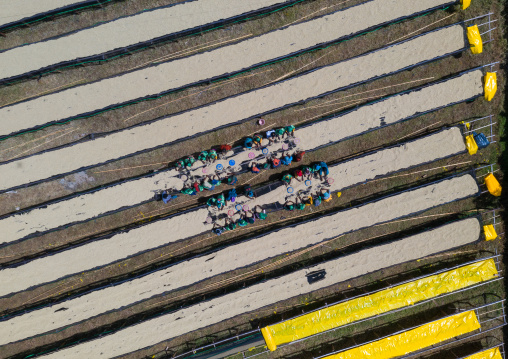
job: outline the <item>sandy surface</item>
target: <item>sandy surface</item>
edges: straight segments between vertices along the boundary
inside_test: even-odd
[[[84,0],[0,0],[0,26],[29,17],[70,5],[82,2]]]
[[[480,225],[477,219],[466,219],[390,243],[363,250],[352,254],[249,287],[227,295],[200,303],[127,328],[105,337],[87,342],[46,356],[48,358],[109,358],[135,351],[184,334],[278,302],[299,295],[307,293],[387,267],[413,260],[477,241],[480,233]],[[309,272],[324,269],[327,273],[323,280],[309,284],[306,277]]]
[[[241,267],[277,254],[303,247],[338,235],[421,211],[473,195],[478,191],[477,183],[469,174],[461,177],[445,180],[438,183],[402,193],[359,207],[339,212],[298,226],[281,229],[244,244],[228,247],[225,251],[227,260],[213,260],[209,268],[205,265],[208,258],[186,262],[178,267],[174,266],[165,274],[172,284],[173,289],[199,281],[203,274],[214,275],[237,267]],[[51,281],[61,277],[89,269],[102,264],[106,264],[114,261],[114,255],[118,259],[126,256],[126,248],[137,246],[132,253],[142,250],[140,244],[153,243],[158,239],[161,244],[171,241],[166,233],[176,233],[181,227],[172,228],[169,224],[175,221],[167,220],[133,230],[126,235],[117,235],[108,240],[97,241],[80,247],[35,260],[19,267],[0,270],[0,296],[26,289],[29,287]],[[159,291],[167,291],[169,282],[160,276],[162,283]],[[155,284],[151,282],[152,292],[144,294],[149,297],[156,294]],[[101,310],[98,303],[94,303],[95,308]],[[244,248],[237,251],[230,248]],[[122,295],[126,298],[134,299],[127,295]],[[198,226],[192,225],[187,230]],[[176,272],[175,268],[182,268]]]
[[[48,41],[44,41],[15,48],[0,55],[0,78],[7,78],[43,68],[52,65],[67,61],[99,54],[131,45],[148,41],[159,37],[176,33],[226,19],[276,4],[285,3],[287,0],[198,0],[183,3],[168,7],[121,18]]]
[[[399,217],[441,203],[439,197],[427,199],[426,207],[412,208],[412,204],[422,194],[416,190],[409,196],[398,195],[362,207],[352,216],[348,210],[300,225],[279,230],[240,244],[234,245],[208,255],[186,261],[138,279],[97,291],[63,303],[38,310],[5,322],[0,322],[0,345],[19,340],[87,319],[93,316],[131,304],[165,292],[178,289],[217,275],[308,246],[353,230],[395,218],[392,208],[403,207],[403,211],[396,212]],[[408,146],[402,146],[383,156],[387,159]],[[436,147],[447,138],[440,137],[438,142],[430,141],[429,145]],[[366,156],[365,163],[376,159]],[[465,149],[463,142],[459,139],[461,148]],[[460,135],[460,131],[456,127],[454,130]],[[405,160],[410,160],[410,152]],[[381,216],[380,212],[389,212]],[[384,163],[377,167],[383,168]]]
[[[307,151],[380,126],[382,121],[388,125],[410,116],[437,108],[481,93],[482,89],[481,78],[483,73],[479,70],[467,73],[459,77],[416,91],[407,94],[395,96],[378,103],[362,107],[345,115],[316,123],[298,130],[296,135],[301,141],[300,147]],[[154,190],[172,188],[178,190],[182,188],[184,182],[179,179],[177,170],[173,170],[148,178],[140,179],[81,196],[23,214],[9,217],[0,221],[0,229],[3,234],[0,241],[7,243],[20,239],[37,231],[46,231],[62,225],[84,220],[127,206],[138,204],[151,198]],[[207,166],[207,173],[212,173],[214,166],[220,162],[226,169],[228,160],[234,159],[236,163],[246,163],[249,151],[245,151],[238,154],[233,154],[211,166]],[[196,166],[195,171],[198,175],[204,166]],[[277,149],[267,146],[270,152]],[[257,156],[258,151],[253,150]]]
[[[48,178],[52,176],[76,170],[85,166],[90,166],[165,144],[222,126],[236,123],[244,119],[342,87],[401,69],[411,65],[465,48],[463,25],[455,25],[379,51],[322,68],[302,76],[288,80],[251,92],[224,100],[205,107],[192,110],[145,125],[121,131],[101,138],[5,164],[0,166],[0,190]]]
[[[88,85],[81,86],[19,104],[0,109],[0,136],[96,110],[112,105],[174,89],[202,80],[237,71],[326,42],[359,32],[367,28],[446,3],[449,0],[421,0],[410,6],[405,5],[406,0],[376,0],[311,21],[298,24],[235,44],[179,60],[173,61]],[[279,0],[201,0],[116,21],[58,39],[17,48],[0,54],[0,78],[10,77],[61,62],[103,52],[142,41],[171,32],[171,28],[182,29],[197,26],[187,21],[194,19],[199,24],[208,22],[195,14],[206,14],[206,18],[223,18],[283,1]],[[171,14],[180,8],[187,13],[192,13],[192,17],[181,16],[177,22],[166,21],[168,16],[160,13],[165,26],[161,26],[161,18],[152,19],[154,13],[160,12]],[[205,12],[200,8],[205,5],[218,11]],[[127,25],[134,21],[137,25]],[[141,23],[143,31],[139,30]],[[103,41],[97,42],[97,37]],[[149,15],[150,21],[145,20]]]
[[[394,96],[375,104],[361,107],[344,115],[320,122],[319,131],[315,131],[313,127],[304,127],[298,131],[298,136],[303,143],[312,145],[312,143],[329,144],[366,131],[395,123],[405,118],[434,109],[475,96],[483,92],[482,83],[483,74],[481,70],[475,70],[435,85],[426,87],[418,91],[413,91],[406,94]]]

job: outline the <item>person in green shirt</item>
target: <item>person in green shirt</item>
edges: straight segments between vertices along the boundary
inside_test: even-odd
[[[289,211],[293,211],[295,208],[295,203],[293,201],[289,200],[284,204],[284,209]]]
[[[304,210],[306,206],[305,205],[303,202],[298,202],[295,207],[296,207],[297,210]]]
[[[248,225],[248,223],[245,219],[241,218],[237,221],[237,223],[240,227],[244,227]]]
[[[294,136],[295,126],[291,125],[289,125],[285,127],[285,131],[289,137],[290,134],[290,136]]]

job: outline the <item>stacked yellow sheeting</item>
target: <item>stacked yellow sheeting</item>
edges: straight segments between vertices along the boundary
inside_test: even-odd
[[[366,318],[381,314],[448,293],[491,279],[498,275],[494,261],[490,259],[478,262],[404,284],[369,295],[343,302],[281,323],[266,327],[261,330],[268,348],[273,351],[280,345],[313,335]]]
[[[497,238],[497,234],[493,224],[489,224],[491,225],[484,225],[483,228],[485,237],[487,241],[493,240]]]
[[[497,76],[495,72],[488,72],[485,74],[484,83],[484,96],[487,101],[491,101],[497,91]]]
[[[474,26],[467,27],[467,37],[470,44],[470,48],[473,54],[479,54],[483,52],[483,44],[478,27],[477,25],[472,25]]]
[[[472,155],[476,154],[478,150],[478,146],[475,140],[473,135],[469,135],[465,137],[466,143],[466,147],[468,151],[469,154]]]
[[[502,356],[500,352],[499,348],[495,348],[477,353],[466,358],[464,359],[502,359]]]
[[[493,196],[497,196],[497,197],[501,196],[502,190],[502,188],[499,182],[496,178],[491,172],[490,174],[486,176],[484,180],[488,190]]]
[[[460,0],[461,8],[463,10],[467,9],[470,5],[471,4],[471,0]]]
[[[408,331],[348,350],[340,353],[325,357],[327,359],[358,359],[365,358],[388,359],[397,357],[426,348],[439,343],[479,329],[480,325],[474,311],[469,311],[429,323]]]

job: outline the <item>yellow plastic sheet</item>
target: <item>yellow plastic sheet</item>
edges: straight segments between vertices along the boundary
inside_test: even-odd
[[[427,277],[368,295],[337,304],[281,323],[266,327],[261,330],[268,348],[272,351],[279,345],[320,333],[346,324],[408,306],[426,299],[432,298],[448,293],[491,279],[498,275],[494,260],[481,261],[449,271]]]
[[[487,241],[493,240],[497,238],[497,234],[495,230],[494,225],[490,224],[491,225],[487,225],[483,226],[484,234]]]
[[[490,102],[493,98],[497,90],[497,77],[496,73],[487,72],[484,79],[484,93],[485,99]]]
[[[472,25],[474,26],[467,27],[467,37],[470,44],[470,48],[473,54],[478,54],[482,53],[483,49],[483,44],[478,27],[477,25]]]
[[[476,154],[478,150],[478,146],[475,140],[473,135],[469,135],[465,137],[466,141],[466,146],[469,154],[472,155]]]
[[[365,358],[388,359],[397,357],[426,348],[439,343],[476,330],[481,328],[474,311],[469,311],[429,323],[408,331],[339,353],[324,358],[329,359],[358,359]]]
[[[500,184],[493,174],[491,172],[490,174],[486,176],[485,180],[484,180],[488,190],[491,194],[498,197],[501,196],[502,188]]]
[[[470,6],[471,0],[460,0],[461,8],[463,10],[467,9]]]
[[[466,358],[464,359],[502,359],[502,356],[500,352],[499,348],[493,348],[473,355]]]

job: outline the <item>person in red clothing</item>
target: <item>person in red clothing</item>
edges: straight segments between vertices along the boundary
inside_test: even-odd
[[[294,161],[297,162],[301,161],[302,160],[305,153],[305,151],[303,151],[296,153],[294,156]]]
[[[303,171],[300,169],[296,169],[294,173],[294,177],[297,181],[301,182],[303,179]]]

